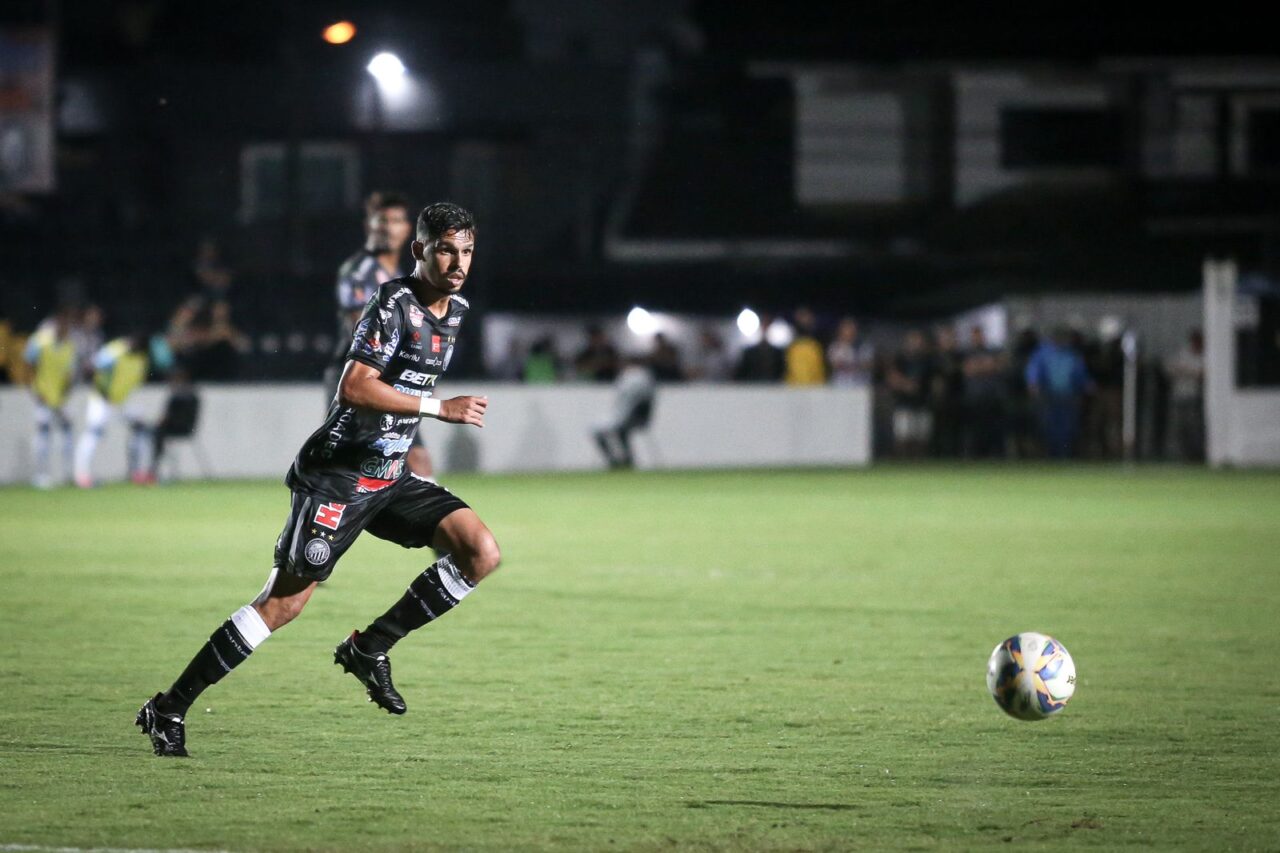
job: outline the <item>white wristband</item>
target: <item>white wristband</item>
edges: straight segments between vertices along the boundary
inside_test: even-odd
[[[438,418],[441,410],[441,400],[424,396],[420,398],[420,405],[419,409],[421,417]]]

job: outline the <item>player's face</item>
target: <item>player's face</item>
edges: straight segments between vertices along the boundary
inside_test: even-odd
[[[405,209],[398,207],[388,207],[374,212],[369,222],[369,237],[372,250],[378,252],[398,252],[410,235],[412,227]]]
[[[470,231],[450,231],[428,243],[415,241],[413,245],[414,258],[420,263],[424,280],[435,290],[443,294],[456,293],[461,289],[469,272],[474,248],[474,237]]]

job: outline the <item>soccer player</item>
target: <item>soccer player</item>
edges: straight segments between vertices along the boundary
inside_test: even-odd
[[[92,386],[88,401],[85,426],[75,450],[75,482],[82,488],[93,487],[92,462],[98,445],[108,424],[117,411],[121,410],[131,429],[128,446],[129,472],[131,476],[143,470],[143,455],[146,451],[148,431],[141,412],[130,399],[132,392],[146,380],[151,363],[149,342],[144,335],[136,334],[109,341],[94,354]],[[167,356],[157,348],[158,366],[165,370]]]
[[[370,298],[382,284],[402,276],[400,261],[403,248],[413,229],[407,200],[398,193],[374,192],[365,201],[365,245],[342,263],[337,275],[338,331],[333,359],[325,373],[324,381],[329,401],[336,394],[338,381],[346,362],[353,331]],[[420,435],[407,458],[410,470],[424,477],[432,477],[431,459]]]
[[[77,364],[77,351],[72,335],[72,311],[63,307],[31,337],[24,352],[24,359],[33,369],[31,388],[35,397],[35,435],[34,442],[35,468],[33,483],[37,488],[48,489],[54,484],[49,462],[52,429],[56,427],[61,436],[63,452],[63,479],[70,478],[72,470],[72,434],[71,423],[66,411],[66,403],[75,379]]]
[[[404,595],[362,631],[355,631],[335,648],[334,660],[363,684],[370,700],[392,714],[404,714],[407,706],[392,682],[388,652],[400,638],[440,617],[461,602],[479,582],[497,568],[500,557],[495,538],[475,512],[446,489],[406,470],[405,459],[422,416],[482,427],[488,399],[468,395],[440,401],[432,397],[434,386],[449,364],[457,332],[469,303],[458,294],[470,270],[476,230],[471,213],[453,204],[438,203],[422,210],[411,250],[416,263],[412,274],[380,285],[357,324],[338,390],[324,424],[305,441],[285,479],[292,492],[291,510],[276,544],[274,567],[261,594],[218,627],[166,693],[158,693],[144,704],[135,719],[159,756],[186,756],[184,716],[197,697],[247,658],[270,634],[297,617],[316,588],[363,530],[408,548],[432,547],[443,555],[412,581]]]

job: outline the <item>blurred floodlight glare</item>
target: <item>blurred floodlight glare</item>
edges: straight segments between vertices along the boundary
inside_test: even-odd
[[[754,311],[749,308],[744,308],[737,317],[737,327],[743,336],[749,338],[755,335],[759,331],[760,323],[759,317]]]
[[[323,37],[326,42],[336,45],[348,43],[355,36],[356,30],[354,24],[349,21],[344,20],[335,23],[325,28],[323,32]]]
[[[794,330],[787,322],[781,319],[777,319],[771,323],[765,333],[765,337],[770,345],[780,348],[785,348],[791,343],[794,337]]]
[[[638,306],[632,308],[627,317],[627,326],[632,333],[639,336],[654,334],[658,328],[658,321],[648,310]]]
[[[404,64],[395,54],[388,52],[381,52],[374,56],[367,65],[367,71],[373,76],[380,86],[389,87],[394,85],[403,78],[406,72]]]

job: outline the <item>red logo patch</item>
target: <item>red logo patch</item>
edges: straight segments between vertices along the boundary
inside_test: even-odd
[[[332,503],[327,503],[319,507],[314,517],[314,523],[332,530],[337,530],[346,507],[346,504]]]
[[[431,352],[438,353],[441,351],[441,337],[438,335],[432,335],[431,344]]]
[[[366,477],[359,477],[357,481],[357,492],[362,493],[367,493],[376,492],[386,488],[394,484],[396,480],[388,480]]]

